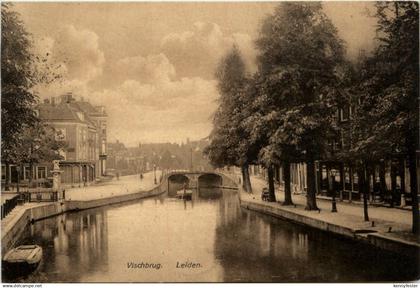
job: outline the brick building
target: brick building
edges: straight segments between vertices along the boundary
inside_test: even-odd
[[[41,119],[51,126],[55,128],[57,134],[67,145],[66,149],[61,153],[64,159],[60,161],[60,168],[63,172],[61,176],[62,183],[73,186],[84,185],[105,174],[106,164],[106,125],[107,115],[103,106],[99,106],[95,107],[87,101],[82,100],[78,101],[73,97],[72,92],[67,94],[46,100],[36,108],[38,114]],[[45,175],[41,175],[35,174],[37,178],[49,176],[49,169],[51,168],[49,164],[44,165],[40,164],[35,169],[45,170]]]

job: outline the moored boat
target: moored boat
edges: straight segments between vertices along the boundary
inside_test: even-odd
[[[176,192],[177,196],[176,194],[177,198],[188,200],[191,200],[193,191],[190,189],[182,189]]]
[[[7,252],[2,261],[3,268],[8,275],[9,276],[28,274],[33,272],[38,266],[42,258],[43,251],[41,247],[37,245],[21,245]]]

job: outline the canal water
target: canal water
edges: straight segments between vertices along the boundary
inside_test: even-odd
[[[240,208],[236,190],[201,189],[199,193],[195,192],[192,201],[177,200],[164,195],[122,205],[116,205],[67,214],[37,222],[26,231],[19,244],[37,244],[43,247],[44,257],[37,271],[26,278],[14,280],[20,282],[177,282],[211,282],[215,281],[234,282],[343,282],[395,281],[413,280],[419,277],[419,261],[415,259],[410,260],[392,255],[371,247],[337,238],[327,234]]]

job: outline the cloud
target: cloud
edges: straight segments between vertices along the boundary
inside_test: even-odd
[[[73,25],[62,26],[56,38],[46,37],[36,41],[33,50],[35,54],[40,56],[57,65],[61,65],[64,77],[69,80],[77,80],[83,82],[89,82],[102,74],[103,66],[105,62],[105,57],[103,52],[99,48],[98,38],[97,34],[92,31],[84,29],[77,30]]]
[[[47,69],[54,70],[53,72],[61,75],[61,78],[53,83],[42,83],[34,88],[42,98],[59,95],[71,91],[82,94],[86,93],[88,89],[88,83],[102,75],[105,58],[103,51],[99,47],[99,38],[95,32],[85,29],[77,29],[72,25],[62,26],[56,38],[46,37],[36,41],[32,51],[42,59],[38,65],[38,69],[43,70],[42,72],[48,72]]]
[[[168,35],[162,40],[161,53],[126,57],[107,64],[110,70],[105,69],[105,57],[99,46],[98,36],[92,31],[84,29],[77,29],[73,26],[64,26],[56,38],[45,38],[37,47],[40,53],[48,51],[55,62],[60,64],[65,74],[63,80],[38,88],[39,93],[45,97],[56,96],[71,91],[77,96],[87,99],[93,104],[105,105],[108,113],[108,128],[110,141],[117,139],[128,144],[139,142],[185,141],[187,137],[191,139],[205,138],[210,133],[212,126],[211,118],[216,108],[218,95],[216,82],[213,76],[215,67],[220,58],[235,44],[242,50],[245,62],[255,58],[251,38],[246,34],[236,33],[226,36],[217,24],[197,22],[192,31]],[[94,81],[103,81],[105,75],[112,85],[95,87]],[[171,57],[165,53],[171,53]]]
[[[108,89],[90,94],[91,102],[106,103],[108,118],[109,137],[111,141],[117,139],[126,143],[135,144],[139,142],[183,141],[188,137],[194,139],[206,137],[211,129],[211,117],[216,108],[218,95],[215,81],[195,77],[193,78],[185,78],[175,81],[158,82],[153,84],[130,80],[125,81],[119,86],[113,89]]]
[[[116,76],[120,81],[126,79],[135,79],[145,83],[168,82],[176,75],[175,68],[168,59],[165,54],[161,53],[156,55],[149,55],[145,57],[139,56],[132,57],[128,57],[118,60],[114,67],[112,68],[114,77]]]
[[[76,79],[87,82],[92,80],[101,75],[105,59],[104,53],[99,49],[98,36],[95,32],[85,29],[78,30],[72,25],[68,25],[63,27],[55,40],[52,51],[52,53],[57,62],[62,62],[67,68],[67,73],[66,77],[70,80]]]
[[[179,33],[172,33],[165,36],[161,42],[161,50],[165,53],[176,68],[179,76],[199,76],[208,79],[214,78],[214,73],[219,61],[234,44],[238,47],[242,54],[244,60],[247,65],[248,70],[252,72],[256,70],[256,66],[255,62],[256,52],[251,38],[248,34],[240,33],[229,34],[224,33],[218,25],[214,23],[200,22],[195,22],[191,31],[186,31]]]

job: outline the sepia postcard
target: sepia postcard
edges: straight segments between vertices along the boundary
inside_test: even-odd
[[[1,2],[1,250],[2,287],[39,287],[51,285],[98,283],[129,285],[140,283],[349,283],[358,284],[387,283],[392,287],[416,288],[420,279],[419,162],[419,3],[415,1],[334,1],[136,2]]]

